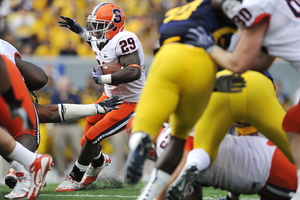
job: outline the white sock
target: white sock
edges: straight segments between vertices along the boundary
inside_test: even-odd
[[[36,154],[32,152],[27,149],[22,145],[20,143],[16,142],[16,145],[13,151],[7,157],[18,162],[23,165],[27,170],[35,160],[37,156],[36,155]]]
[[[297,188],[296,193],[300,194],[300,169],[297,169],[297,171],[298,183],[297,181],[298,185]]]
[[[87,170],[88,166],[85,166],[78,163],[78,161],[77,159],[75,163],[76,166],[81,172],[85,172]]]
[[[192,162],[196,163],[198,170],[202,171],[209,167],[211,162],[209,154],[204,150],[199,148],[198,148],[191,150],[188,154],[186,163],[190,163]]]
[[[24,168],[25,167],[16,161],[13,161],[9,163],[11,168],[12,168],[14,169],[16,173],[24,173],[22,174],[27,175],[27,170]]]
[[[154,168],[151,173],[151,174],[150,178],[146,186],[143,190],[141,195],[139,196],[137,200],[152,200],[159,195],[168,182],[171,176],[171,175],[161,170]]]

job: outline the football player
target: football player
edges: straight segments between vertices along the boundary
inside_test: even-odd
[[[259,194],[262,199],[272,199],[276,200],[285,199],[290,199],[296,190],[297,186],[296,166],[289,161],[275,145],[263,137],[258,136],[258,132],[256,128],[246,123],[235,123],[235,129],[238,136],[235,136],[227,134],[222,142],[218,151],[218,155],[216,161],[206,170],[201,172],[195,183],[191,185],[184,199],[186,200],[197,199],[202,199],[202,187],[212,187],[230,191],[226,197],[221,200],[238,200],[240,194]],[[194,131],[191,131],[184,146],[184,152],[180,162],[176,169],[173,173],[171,177],[165,176],[164,172],[155,168],[152,171],[149,181],[138,198],[138,200],[153,200],[156,196],[156,199],[165,199],[165,193],[169,186],[176,178],[185,164],[188,153],[193,149],[193,143]],[[170,140],[171,127],[169,123],[165,123],[157,137],[153,142],[154,147],[148,157],[150,159],[155,156],[160,157]],[[132,118],[127,125],[126,130],[129,136],[131,135],[130,130],[131,128]],[[242,136],[246,136],[241,139],[236,137]],[[167,198],[172,200],[172,197]],[[236,169],[242,169],[239,171]]]
[[[102,101],[113,95],[122,95],[124,98],[123,104],[119,106],[120,108],[107,114],[103,114],[89,117],[86,118],[86,123],[83,136],[81,142],[82,149],[78,159],[75,163],[72,170],[56,189],[55,191],[74,191],[82,188],[82,186],[91,184],[97,177],[107,162],[107,160],[101,152],[101,141],[106,138],[118,133],[124,130],[129,119],[134,110],[145,82],[145,71],[143,50],[140,41],[134,33],[124,30],[125,19],[125,15],[122,9],[115,4],[106,2],[96,5],[92,10],[87,18],[85,28],[82,28],[75,20],[62,16],[60,17],[65,20],[59,22],[62,27],[66,27],[78,34],[92,47],[99,65],[110,62],[119,62],[124,68],[114,73],[104,75],[100,67],[92,72],[93,79],[97,84],[104,85],[104,93],[95,103]]]
[[[14,139],[20,143],[26,148],[33,152],[35,152],[38,147],[40,140],[39,126],[39,122],[35,107],[30,97],[28,90],[35,90],[39,89],[44,86],[48,82],[48,78],[44,71],[40,68],[32,63],[27,62],[21,59],[21,56],[16,48],[9,43],[3,40],[0,40],[0,55],[3,55],[13,63],[13,65],[8,65],[7,67],[17,74],[21,73],[23,82],[21,83],[23,88],[19,87],[18,90],[18,95],[25,95],[25,98],[23,99],[22,106],[28,114],[28,116],[32,123],[30,129],[23,130],[22,127],[17,120],[11,120],[7,117],[8,113],[0,116],[1,121],[2,120],[1,124],[9,133]],[[28,191],[28,187],[30,183],[28,176],[26,182],[27,170],[21,164],[6,157],[3,158],[9,163],[12,168],[16,169],[18,177],[24,185],[24,191],[20,194],[13,193],[5,196],[7,198],[23,198]],[[8,186],[12,187],[17,183],[6,179]]]
[[[31,106],[32,102],[26,86],[20,73],[16,65],[2,54],[0,57],[0,96],[0,122],[6,129],[7,125],[13,123],[16,128],[21,130],[19,132],[28,132],[34,128],[32,120],[34,117],[28,113],[25,107]],[[13,160],[21,164],[29,170],[31,176],[31,180],[27,186],[27,198],[33,200],[38,196],[43,186],[45,177],[50,168],[53,163],[51,157],[46,155],[38,155],[32,152],[16,141],[1,127],[0,129],[1,139],[0,151],[2,156],[8,159]],[[14,129],[7,128],[6,131],[16,130]]]
[[[132,128],[132,133],[128,144],[130,152],[126,165],[125,176],[126,182],[133,185],[138,183],[142,175],[143,165],[152,143],[162,125],[166,120],[170,119],[172,130],[170,142],[163,154],[156,162],[156,168],[168,174],[172,173],[180,161],[186,138],[193,127],[204,111],[214,87],[216,76],[218,69],[204,49],[193,45],[187,45],[185,35],[188,29],[200,25],[205,25],[205,29],[216,34],[216,42],[227,49],[231,36],[236,28],[233,24],[226,21],[220,21],[221,17],[214,13],[210,4],[210,0],[196,0],[186,4],[172,9],[167,12],[159,31],[161,48],[155,55],[147,77],[147,83],[144,88],[135,111],[135,118]]]
[[[67,104],[47,105],[47,106],[38,104],[37,97],[33,90],[37,90],[44,86],[48,82],[48,77],[42,69],[32,63],[22,60],[20,54],[16,48],[6,41],[0,39],[0,54],[5,56],[17,66],[18,73],[21,73],[27,88],[19,92],[24,92],[31,91],[31,98],[25,98],[27,103],[24,107],[27,112],[32,114],[29,116],[34,117],[32,128],[25,131],[21,130],[22,126],[16,126],[15,122],[9,122],[1,123],[17,141],[18,141],[25,147],[33,152],[38,148],[39,140],[40,139],[39,132],[38,123],[63,122],[76,120],[88,116],[109,112],[114,109],[119,109],[115,106],[122,104],[121,100],[124,99],[120,96],[111,96],[110,98],[95,104],[81,105]],[[5,160],[9,162],[10,168],[5,178],[5,184],[14,189],[9,194],[5,195],[5,198],[13,199],[24,198],[27,196],[30,182],[26,169],[19,163],[8,158],[4,157]],[[32,108],[32,99],[34,101],[34,105]],[[4,121],[6,116],[1,116]],[[17,183],[19,187],[15,187]]]
[[[211,36],[202,28],[191,30],[191,40],[197,41],[199,46],[207,50],[207,51],[215,62],[224,68],[240,74],[252,68],[252,64],[257,56],[262,46],[266,49],[271,58],[279,57],[291,63],[295,68],[300,69],[300,53],[298,50],[300,43],[300,37],[294,33],[300,31],[299,6],[292,1],[270,0],[262,2],[258,0],[253,1],[221,0],[214,0],[215,4],[221,8],[227,16],[235,22],[240,28],[240,32],[241,36],[233,52],[226,52],[216,46],[212,40]],[[294,161],[298,169],[298,182],[300,182],[300,129],[299,131],[300,124],[298,119],[300,103],[289,110],[283,122],[283,128],[286,130],[292,149]],[[300,184],[298,184],[297,192],[292,200],[300,200]],[[258,65],[259,69],[270,66],[266,65],[260,66]]]
[[[227,134],[221,143],[216,160],[209,168],[199,174],[194,184],[190,186],[188,191],[185,195],[185,200],[194,199],[202,199],[202,187],[212,187],[230,191],[227,196],[222,200],[238,200],[240,194],[258,194],[262,200],[270,199],[274,200],[291,199],[297,188],[297,183],[296,166],[290,162],[278,148],[274,144],[263,137],[258,136],[257,130],[252,126],[245,126],[243,123],[236,127],[236,132],[244,136],[235,136]],[[165,196],[165,193],[169,186],[174,188],[177,182],[172,183],[179,174],[185,163],[189,152],[193,149],[193,136],[191,133],[185,145],[184,153],[181,161],[162,191],[162,186],[154,188],[155,181],[149,181],[139,199],[149,200],[154,198],[153,196],[157,196],[156,200],[165,199],[179,199],[172,196]],[[170,129],[166,131],[170,133]],[[159,178],[157,174],[155,178]]]

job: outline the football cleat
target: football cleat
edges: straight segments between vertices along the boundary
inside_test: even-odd
[[[61,192],[74,191],[78,190],[82,188],[81,182],[78,182],[73,179],[70,175],[67,175],[61,183],[59,184],[55,190],[55,192]]]
[[[51,156],[50,158],[50,156],[41,154],[42,155],[37,155],[37,157],[30,167],[29,170],[29,172],[31,177],[30,190],[29,188],[28,199],[31,200],[36,199],[36,198],[39,194],[44,186],[45,180],[45,178],[47,174],[50,169],[51,165],[53,165],[53,161]]]
[[[179,175],[176,179],[169,187],[166,194],[166,200],[179,200],[184,199],[189,188],[190,188],[197,178],[199,173],[200,173],[200,170],[198,170],[196,164],[192,163],[187,163],[189,164],[186,164]]]
[[[103,153],[104,159],[104,161],[102,166],[94,168],[94,167],[91,162],[88,168],[83,177],[81,182],[83,186],[86,186],[94,182],[97,178],[100,172],[111,163],[111,160],[109,156],[104,154]]]
[[[25,173],[16,173],[18,180],[15,186],[12,191],[8,194],[3,197],[6,199],[15,199],[26,198],[28,195],[30,184],[30,177],[25,177],[27,176],[23,174]]]
[[[18,178],[17,178],[15,170],[13,168],[9,168],[9,170],[6,176],[5,177],[5,184],[11,189],[13,189],[17,183]]]
[[[137,133],[132,134],[129,140],[129,145],[130,153],[127,160],[125,168],[125,180],[128,184],[133,185],[137,184],[141,178],[143,169],[143,165],[149,154],[150,149],[152,142],[151,144],[151,139],[149,135],[145,133],[141,132],[137,132]]]

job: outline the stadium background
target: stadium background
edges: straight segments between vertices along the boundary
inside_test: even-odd
[[[94,6],[104,1],[93,0],[0,0],[0,37],[15,46],[21,54],[23,59],[34,63],[43,68],[52,79],[54,85],[60,76],[67,75],[71,79],[74,90],[82,90],[85,88],[87,79],[90,75],[92,67],[97,65],[93,52],[88,44],[77,35],[65,28],[61,28],[58,23],[61,15],[70,17],[74,19],[82,26],[84,26],[86,18]],[[169,9],[177,5],[184,3],[184,0],[112,0],[111,2],[120,6],[125,13],[126,18],[125,29],[134,32],[138,37],[142,43],[145,55],[146,72],[149,68],[153,57],[152,50],[157,47],[158,29],[165,13]],[[275,80],[279,80],[283,86],[283,92],[292,98],[294,93],[299,88],[299,73],[286,62],[279,59],[277,59],[270,71]],[[39,151],[42,153],[52,154],[51,135],[49,128],[50,124],[41,126],[41,135],[42,139]],[[4,183],[3,179],[7,171],[8,166],[1,158],[0,163],[0,184]],[[106,142],[107,153],[113,156],[116,145],[113,140]],[[38,93],[41,104],[49,104],[49,96]],[[68,148],[65,153],[68,158],[72,152],[71,152]],[[84,119],[77,123],[84,124]]]

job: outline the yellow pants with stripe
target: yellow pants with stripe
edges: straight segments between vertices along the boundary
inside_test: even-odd
[[[243,121],[249,123],[265,136],[278,146],[285,155],[292,161],[290,145],[287,137],[282,127],[283,119],[285,115],[285,111],[276,97],[274,86],[269,78],[258,72],[253,71],[249,71],[241,75],[246,80],[246,86],[241,93],[231,93],[213,92],[207,107],[202,116],[195,126],[194,148],[201,148],[207,151],[213,161],[216,157],[220,143],[235,121]],[[225,70],[217,73],[217,76],[231,74],[232,72]]]
[[[170,119],[172,130],[171,134],[175,137],[182,139],[186,139],[188,134],[202,114],[208,102],[214,86],[217,68],[207,53],[201,48],[179,43],[169,43],[164,45],[155,56],[149,71],[144,89],[143,90],[135,111],[135,116],[132,127],[132,132],[142,131],[147,133],[154,139],[157,135],[159,130],[164,122]]]

